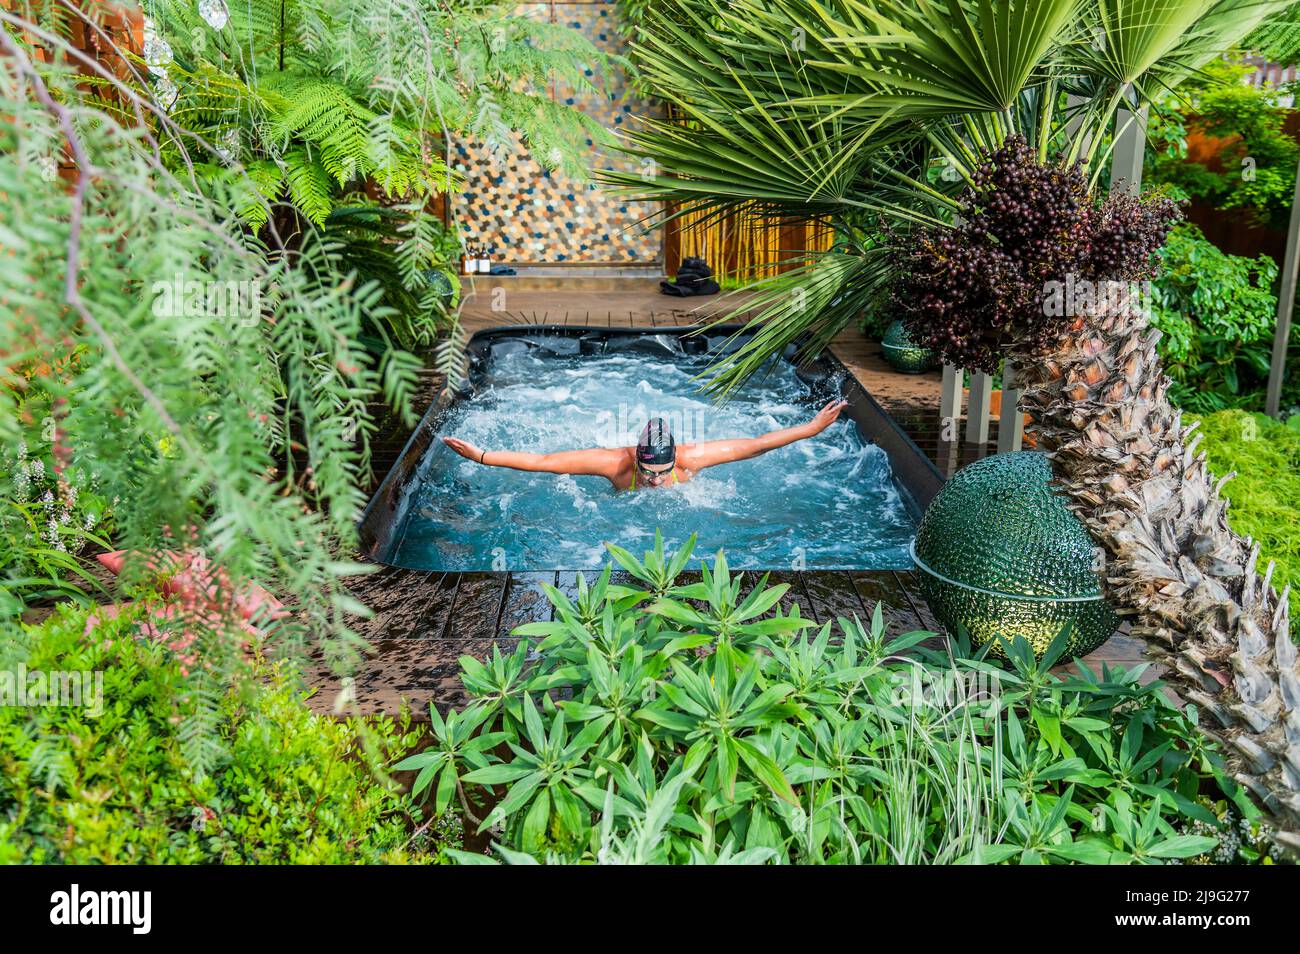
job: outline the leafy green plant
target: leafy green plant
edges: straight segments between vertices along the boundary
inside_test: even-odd
[[[1271,290],[1278,268],[1267,255],[1252,259],[1225,254],[1204,238],[1197,226],[1185,223],[1174,228],[1160,254],[1162,264],[1153,285],[1152,323],[1164,333],[1159,349],[1167,372],[1176,383],[1170,393],[1182,406],[1201,413],[1257,402],[1268,375],[1276,318],[1276,296]]]
[[[5,76],[0,143],[0,192],[24,199],[7,207],[0,286],[7,317],[0,325],[0,381],[6,394],[45,394],[68,466],[100,477],[95,493],[113,502],[113,547],[146,551],[186,544],[202,551],[235,585],[254,577],[296,608],[274,630],[286,648],[308,639],[332,643],[331,659],[347,657],[346,613],[356,609],[340,578],[355,569],[339,554],[353,534],[361,476],[367,472],[372,402],[381,397],[406,413],[416,363],[400,351],[368,352],[360,341],[365,323],[386,316],[375,285],[350,280],[333,251],[311,234],[289,255],[250,236],[231,212],[237,191],[215,183],[201,190],[187,171],[174,175],[159,158],[161,145],[141,121],[124,124],[87,93],[74,66],[84,65],[63,37],[67,23],[25,19],[5,8],[0,39]],[[95,90],[114,96],[127,112],[150,117],[183,141],[183,132],[155,101],[126,80],[106,79]],[[200,647],[211,668],[195,673],[195,682],[214,681],[239,657],[237,647],[214,637]],[[31,425],[17,401],[0,401],[0,444],[14,448]],[[0,484],[0,510],[18,501],[18,486]],[[66,150],[77,163],[66,181],[56,173]],[[80,12],[73,4],[39,10],[64,19]]]
[[[284,667],[262,666],[220,695],[215,730],[225,739],[227,755],[207,773],[194,772],[181,750],[195,710],[176,659],[163,642],[137,635],[139,609],[91,625],[86,611],[63,607],[41,626],[23,626],[0,646],[0,672],[98,674],[102,680],[96,705],[0,705],[0,861],[44,864],[285,863],[424,863],[437,860],[444,844],[453,842],[453,829],[414,827],[407,800],[380,766],[408,752],[420,737],[407,718],[342,721],[311,713]]]
[[[1300,2],[1269,18],[1243,42],[1243,47],[1256,53],[1272,62],[1288,65],[1300,61]]]
[[[1187,859],[1185,863],[1195,865],[1242,863],[1271,865],[1279,861],[1279,855],[1271,827],[1261,819],[1243,817],[1234,806],[1223,800],[1213,801],[1203,796],[1201,801],[1214,816],[1215,822],[1195,821],[1188,828],[1189,833],[1209,836],[1218,842],[1218,847],[1207,853]]]
[[[1300,145],[1283,129],[1288,111],[1278,103],[1281,88],[1246,84],[1242,79],[1256,68],[1248,63],[1219,60],[1206,65],[1202,74],[1182,87],[1162,104],[1149,128],[1150,182],[1170,186],[1179,197],[1203,200],[1220,209],[1240,209],[1248,214],[1249,221],[1285,229],[1293,196]],[[1187,158],[1187,135],[1192,132],[1225,140],[1217,156],[1218,170]]]
[[[547,84],[559,79],[581,89],[593,89],[589,70],[613,63],[575,32],[515,15],[505,3],[479,2],[455,6],[394,0],[345,4],[332,0],[256,0],[248,4],[230,4],[228,21],[213,24],[192,3],[170,2],[151,9],[161,44],[144,53],[155,84],[176,90],[170,113],[182,127],[219,147],[205,171],[220,179],[226,166],[242,169],[254,193],[240,214],[256,227],[264,223],[283,192],[306,219],[320,226],[345,193],[367,179],[389,198],[404,201],[451,188],[453,175],[446,158],[449,136],[471,134],[510,142],[518,132],[546,164],[580,171],[579,147],[587,137],[605,135],[591,119],[550,97]]]
[[[324,221],[322,231],[326,244],[336,247],[340,266],[356,275],[358,282],[373,282],[383,291],[382,304],[391,317],[385,322],[371,323],[371,333],[385,340],[391,335],[403,348],[428,347],[451,314],[459,298],[460,284],[456,274],[461,245],[459,238],[438,219],[419,210],[400,206],[384,206],[356,195],[335,207]],[[386,340],[372,346],[372,350],[383,352]]]
[[[384,339],[390,332],[404,348],[429,345],[458,320],[445,286],[455,286],[460,243],[427,206],[435,195],[460,188],[450,163],[452,137],[477,138],[499,149],[526,145],[545,165],[580,174],[584,143],[608,137],[596,121],[549,95],[555,80],[590,91],[595,71],[614,65],[576,31],[517,15],[504,3],[443,4],[404,0],[345,3],[338,0],[264,0],[230,5],[228,17],[213,21],[189,0],[171,0],[151,8],[142,67],[179,131],[161,123],[163,154],[171,168],[191,172],[200,186],[233,190],[236,213],[271,246],[296,246],[305,232],[324,230],[343,264],[380,283],[388,311],[368,317],[373,333]],[[196,161],[190,139],[209,146]],[[431,283],[428,274],[439,271],[447,278]]]
[[[1011,646],[1009,671],[972,657],[959,641],[955,655],[924,648],[925,632],[888,638],[879,608],[868,625],[842,618],[819,627],[782,602],[788,587],[732,574],[722,553],[700,567],[700,580],[678,583],[694,541],[672,555],[658,541],[643,558],[610,548],[626,576],[613,583],[610,567],[573,599],[548,587],[555,619],[523,625],[515,652],[460,660],[471,704],[455,716],[434,717],[436,744],[394,766],[418,772],[412,794],[433,798],[435,812],[460,804],[467,825],[492,835],[498,857],[508,862],[678,863],[1160,862],[1214,851],[1216,838],[1183,830],[1194,820],[1213,827],[1217,817],[1196,800],[1201,786],[1213,780],[1255,817],[1194,726],[1195,711],[1182,712],[1164,700],[1160,684],[1141,685],[1141,670],[1087,670],[1066,679],[1047,671],[1065,650],[1063,637],[1040,664],[1023,644]],[[489,856],[456,852],[461,862],[488,863]]]

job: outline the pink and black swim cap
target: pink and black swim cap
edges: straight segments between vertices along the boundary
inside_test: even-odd
[[[647,422],[641,433],[636,450],[637,461],[645,465],[660,465],[675,462],[675,441],[668,426],[662,418],[654,418]]]

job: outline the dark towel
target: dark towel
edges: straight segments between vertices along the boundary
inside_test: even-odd
[[[720,286],[714,281],[710,279],[700,279],[691,281],[671,283],[667,281],[660,281],[661,293],[679,297],[687,297],[717,294],[720,290]]]
[[[696,257],[683,258],[674,282],[664,281],[660,283],[662,293],[679,297],[686,297],[717,294],[720,290],[718,283],[712,280],[713,271],[702,258]]]

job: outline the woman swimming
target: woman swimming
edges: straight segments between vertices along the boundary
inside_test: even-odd
[[[486,451],[457,438],[443,437],[444,443],[461,456],[481,464],[525,471],[606,477],[617,490],[664,487],[686,481],[705,468],[755,457],[769,451],[819,434],[836,420],[846,405],[843,400],[831,400],[807,423],[766,433],[757,437],[719,440],[677,446],[667,425],[662,418],[654,418],[646,424],[635,447],[581,449],[544,454],[507,451]]]

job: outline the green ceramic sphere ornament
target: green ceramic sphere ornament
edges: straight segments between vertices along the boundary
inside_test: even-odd
[[[455,294],[452,280],[446,272],[436,269],[430,269],[425,272],[426,280],[440,301],[445,305],[449,305],[453,302]]]
[[[1095,545],[1079,518],[1069,510],[1062,495],[1050,485],[1051,471],[1047,456],[1037,452],[1016,452],[987,457],[960,470],[933,499],[920,523],[912,551],[921,590],[938,619],[952,632],[963,626],[977,647],[993,640],[991,655],[1006,655],[997,637],[1026,639],[1039,658],[1065,626],[1070,626],[1067,656],[1083,656],[1099,647],[1115,630],[1120,621],[1102,594]]]
[[[895,320],[887,327],[881,342],[883,356],[892,367],[904,373],[923,373],[935,365],[935,355],[933,351],[915,344],[909,336],[905,326],[901,320]]]

